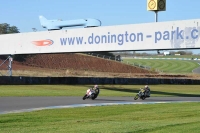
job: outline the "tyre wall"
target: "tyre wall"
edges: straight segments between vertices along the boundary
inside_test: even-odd
[[[6,77],[2,76],[1,78],[0,76],[0,85],[36,85],[59,84],[101,84],[123,84],[130,85],[157,84],[181,84],[196,85],[200,85],[200,80],[190,79],[182,79],[174,78],[176,79],[154,78],[102,78],[84,77]]]

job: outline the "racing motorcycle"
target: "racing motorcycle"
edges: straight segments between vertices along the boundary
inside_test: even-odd
[[[140,90],[138,94],[136,94],[136,97],[135,95],[134,100],[137,100],[139,98],[143,100],[146,98],[149,98],[150,96],[150,92],[149,90],[149,94],[145,96],[145,92],[144,94],[145,90],[142,88],[140,88]]]
[[[87,88],[86,94],[83,96],[83,100],[88,99],[92,99],[92,100],[96,99],[99,94],[100,91],[99,88],[97,88],[94,90],[90,88],[88,90]]]

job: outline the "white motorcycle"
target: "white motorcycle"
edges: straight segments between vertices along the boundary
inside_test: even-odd
[[[86,93],[83,97],[83,100],[88,99],[92,99],[92,100],[96,99],[99,94],[100,91],[99,88],[98,88],[94,90],[93,91],[90,87],[89,89],[87,89]]]

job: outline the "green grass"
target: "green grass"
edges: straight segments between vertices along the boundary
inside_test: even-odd
[[[145,66],[148,66],[152,68],[150,69],[157,69],[162,71],[166,73],[192,73],[192,69],[193,70],[197,68],[200,67],[198,63],[195,61],[178,60],[166,60],[150,59],[125,59],[122,61],[126,63],[129,62],[129,64],[137,64]]]
[[[68,132],[73,133],[95,133],[93,132],[101,133],[120,133],[124,132],[129,133],[141,133],[145,132],[154,133],[163,133],[174,132],[178,133],[187,132],[198,133],[200,130],[200,103],[175,103],[171,104],[158,104],[136,105],[128,105],[110,106],[94,107],[76,108],[60,109],[44,110],[24,113],[4,114],[0,115],[0,133],[6,133],[10,132],[19,133],[33,133],[37,132],[42,133],[56,133],[54,132],[64,133]],[[87,88],[93,85],[29,85],[31,86],[23,85],[0,85],[0,97],[11,96],[83,96]],[[175,96],[200,97],[200,85],[150,85],[151,91],[151,96]],[[99,85],[100,89],[101,89],[100,96],[134,96],[143,85]]]
[[[0,97],[16,96],[20,97],[27,96],[83,96],[88,88],[92,86],[93,85],[1,85],[0,88]],[[151,96],[192,96],[190,97],[200,96],[200,86],[198,85],[150,85],[151,91]],[[145,86],[143,85],[99,85],[100,89],[100,96],[128,96],[126,97],[132,96],[139,92],[139,88],[141,88]]]
[[[168,55],[166,56],[145,56],[143,57],[152,58],[187,58],[191,59],[192,58],[196,58],[200,59],[200,55],[182,55],[178,56],[172,55]]]
[[[45,110],[26,113],[0,115],[0,133],[33,133],[37,132],[42,133],[53,133],[57,132],[62,133],[145,133],[143,132],[152,133],[192,133],[199,133],[200,129],[199,122],[200,124],[200,103],[175,103],[171,104],[161,104],[133,105],[106,106],[98,107],[76,108],[66,109]]]

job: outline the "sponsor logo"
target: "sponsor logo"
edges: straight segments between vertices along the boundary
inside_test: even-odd
[[[37,46],[49,46],[53,44],[54,43],[53,40],[48,39],[44,40],[32,41],[33,44]]]

